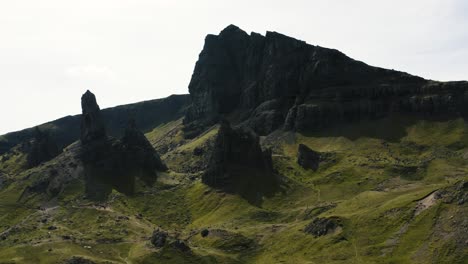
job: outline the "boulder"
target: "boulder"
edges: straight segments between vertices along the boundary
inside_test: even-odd
[[[158,230],[154,231],[152,235],[150,240],[153,245],[158,248],[162,248],[166,243],[167,238],[169,233],[162,231]]]
[[[299,144],[297,157],[297,162],[299,165],[305,169],[311,169],[315,171],[319,168],[319,166],[321,159],[321,154],[311,149],[305,145],[301,144]]]
[[[207,237],[209,234],[209,230],[207,229],[203,229],[200,233],[202,237]]]

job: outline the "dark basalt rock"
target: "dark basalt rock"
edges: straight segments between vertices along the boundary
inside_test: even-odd
[[[167,238],[169,233],[162,231],[158,230],[154,231],[152,235],[150,240],[153,245],[158,248],[162,248],[166,243]]]
[[[326,235],[334,231],[340,224],[340,219],[338,218],[315,218],[310,224],[305,227],[304,232],[316,236],[314,237],[318,237]]]
[[[96,140],[104,140],[106,137],[106,132],[104,123],[101,116],[101,112],[99,107],[96,101],[95,95],[88,90],[81,98],[82,113],[81,122],[81,143],[86,144]]]
[[[203,229],[200,233],[202,237],[207,237],[209,234],[209,230],[207,229]]]
[[[271,194],[276,190],[279,184],[278,178],[273,171],[271,152],[270,150],[262,151],[260,144],[259,138],[252,130],[244,128],[239,128],[233,129],[227,121],[222,121],[206,172],[201,176],[204,183],[213,187],[222,189],[228,192],[239,193],[251,202],[256,203],[260,201],[262,196]]]
[[[50,160],[60,154],[59,148],[55,142],[50,138],[49,134],[43,132],[36,126],[34,137],[32,141],[30,142],[31,146],[30,145],[30,150],[27,156],[27,164],[28,168],[36,167],[42,163]]]
[[[193,137],[222,118],[228,118],[236,124],[244,123],[261,135],[265,135],[280,127],[302,131],[318,129],[340,123],[352,122],[369,119],[376,119],[399,114],[427,117],[468,115],[468,82],[450,82],[446,83],[431,81],[401,72],[374,67],[352,59],[336,50],[310,45],[302,41],[273,32],[267,32],[265,36],[255,33],[248,34],[235,26],[230,25],[218,35],[207,35],[203,49],[196,64],[189,86],[192,103],[185,117],[185,136]]]
[[[305,169],[311,169],[315,171],[319,168],[319,166],[321,159],[321,155],[320,153],[313,150],[306,146],[307,145],[300,144],[298,148],[298,158],[297,163],[302,167]]]

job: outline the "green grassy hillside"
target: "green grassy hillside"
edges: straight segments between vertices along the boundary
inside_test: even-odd
[[[167,173],[160,173],[156,184],[150,187],[138,181],[136,194],[129,196],[113,191],[108,201],[101,203],[91,202],[83,196],[83,181],[75,177],[58,196],[52,199],[44,193],[31,193],[22,195],[24,189],[61,164],[72,150],[68,149],[55,159],[29,171],[14,168],[21,156],[0,162],[0,263],[61,263],[74,256],[82,257],[98,263],[448,263],[468,263],[467,183],[468,175],[468,125],[462,118],[443,122],[387,119],[339,127],[318,133],[302,134],[278,131],[262,139],[263,145],[273,149],[274,168],[282,178],[281,190],[272,197],[264,197],[260,206],[250,204],[239,196],[218,191],[201,183],[201,176],[209,156],[209,150],[216,135],[217,126],[212,127],[195,139],[184,139],[181,120],[173,121],[157,126],[145,135],[161,154],[169,169]],[[304,144],[317,151],[328,153],[330,158],[321,164],[317,171],[303,169],[296,163],[298,144]],[[185,252],[168,244],[159,250],[149,242],[152,231],[160,228],[168,232],[170,241],[183,240],[190,248],[191,252]],[[303,231],[317,218],[333,219],[338,225],[321,237]],[[201,236],[201,230],[209,230],[207,237]],[[201,149],[201,155],[193,155],[195,149]]]

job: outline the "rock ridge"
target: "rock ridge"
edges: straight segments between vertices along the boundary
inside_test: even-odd
[[[226,118],[234,124],[242,124],[254,129],[259,135],[266,135],[279,128],[288,130],[305,131],[326,127],[337,123],[358,121],[368,119],[376,119],[398,114],[428,116],[447,115],[466,116],[468,112],[468,82],[438,82],[428,80],[402,72],[370,66],[364,63],[350,58],[337,50],[314,46],[276,32],[267,32],[265,36],[255,33],[248,34],[234,25],[230,25],[218,35],[208,35],[195,67],[189,86],[192,102],[185,116],[185,133],[188,138],[196,136],[206,127]]]

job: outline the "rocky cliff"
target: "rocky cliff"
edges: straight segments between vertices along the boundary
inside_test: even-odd
[[[395,114],[410,114],[426,116],[459,115],[466,115],[468,110],[468,82],[435,82],[401,72],[374,67],[348,57],[339,51],[311,45],[275,32],[267,32],[265,36],[255,33],[248,34],[235,26],[230,25],[218,35],[208,35],[193,74],[189,87],[192,103],[186,116],[186,137],[192,137],[209,125],[224,117],[235,123],[243,123],[252,128],[262,136],[280,128],[292,129],[302,131],[324,127],[337,123],[380,118]]]

